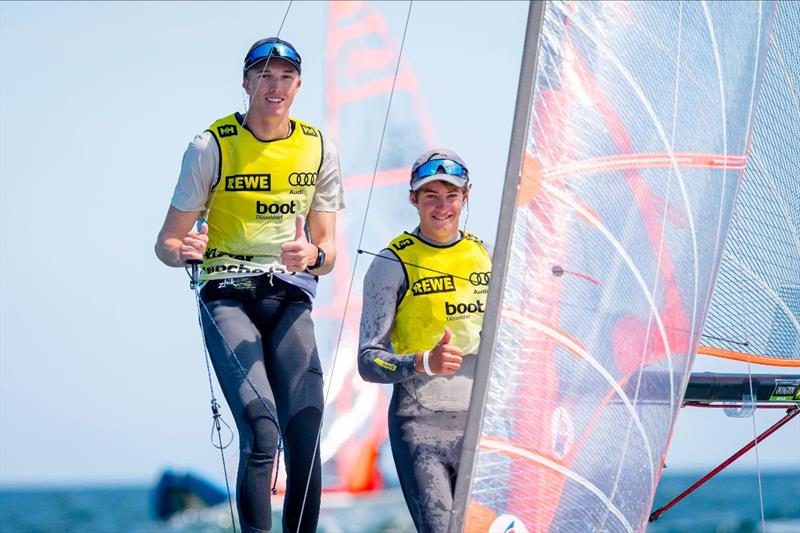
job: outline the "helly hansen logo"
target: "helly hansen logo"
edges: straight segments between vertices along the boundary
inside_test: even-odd
[[[445,275],[443,276],[423,278],[418,280],[412,285],[411,289],[414,296],[417,296],[426,294],[446,292],[452,292],[456,290],[453,276],[449,275]]]
[[[217,127],[219,136],[223,138],[226,137],[237,135],[237,127],[234,125],[225,125]]]
[[[226,176],[225,181],[225,191],[271,191],[271,174],[246,174],[244,175],[236,175]]]
[[[316,182],[317,176],[317,172],[292,172],[288,178],[289,185],[294,186],[314,186]]]
[[[406,238],[392,245],[395,249],[399,251],[404,249],[405,248],[414,244],[414,243],[411,238]]]
[[[318,134],[316,129],[312,127],[302,124],[300,124],[302,132],[305,135],[314,137],[318,137]]]

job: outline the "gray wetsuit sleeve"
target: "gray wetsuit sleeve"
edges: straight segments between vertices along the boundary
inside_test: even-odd
[[[194,137],[184,153],[180,173],[171,202],[172,206],[182,211],[204,211],[208,195],[219,173],[220,158],[218,145],[215,138],[208,130]]]
[[[396,310],[402,296],[407,291],[407,283],[402,265],[391,251],[384,249],[372,262],[364,279],[363,292],[363,305],[360,326],[358,362],[359,373],[365,381],[379,383],[398,383],[417,375],[414,365],[415,354],[395,354],[391,345],[391,336]]]

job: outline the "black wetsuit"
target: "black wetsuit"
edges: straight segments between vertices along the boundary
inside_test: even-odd
[[[312,305],[306,292],[269,274],[256,277],[209,281],[201,292],[203,328],[212,363],[226,399],[235,419],[240,439],[240,457],[237,481],[237,504],[243,533],[256,533],[271,530],[270,484],[279,438],[275,415],[284,439],[287,482],[283,513],[283,531],[316,531],[320,504],[321,470],[319,453],[315,453],[323,407],[322,374],[310,313]],[[250,383],[245,379],[242,368],[246,371]]]

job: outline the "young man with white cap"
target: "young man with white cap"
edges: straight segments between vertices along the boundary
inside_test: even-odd
[[[310,313],[318,277],[331,271],[335,261],[335,212],[344,207],[337,151],[317,128],[288,116],[290,107],[300,87],[301,56],[290,43],[275,37],[254,42],[244,60],[243,86],[250,99],[247,114],[234,113],[216,121],[188,146],[169,210],[156,244],[156,254],[166,265],[180,267],[190,261],[202,260],[201,317],[206,344],[216,373],[240,435],[240,456],[236,494],[242,533],[266,532],[272,529],[270,494],[271,480],[278,444],[282,437],[286,453],[287,483],[283,517],[284,531],[316,531],[320,505],[321,473],[318,438],[323,407],[322,374]],[[192,229],[198,216],[208,218],[198,231]]]
[[[423,153],[412,166],[409,200],[419,213],[419,227],[396,237],[373,261],[364,281],[358,364],[361,376],[367,381],[394,384],[389,411],[389,432],[392,451],[405,499],[417,530],[423,532],[443,532],[447,530],[471,390],[491,267],[490,258],[480,239],[459,229],[460,215],[469,198],[469,173],[463,161],[453,150],[438,148]]]

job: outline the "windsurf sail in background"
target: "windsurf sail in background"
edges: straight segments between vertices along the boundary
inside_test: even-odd
[[[355,492],[381,488],[380,474],[375,467],[379,449],[387,437],[388,392],[386,388],[361,380],[356,367],[359,321],[361,310],[361,280],[371,257],[362,258],[358,271],[354,274],[359,234],[363,231],[362,249],[377,253],[403,228],[413,227],[412,210],[406,206],[410,163],[427,147],[434,145],[433,128],[428,121],[416,77],[406,62],[401,61],[395,81],[402,26],[390,27],[386,19],[376,7],[366,2],[328,2],[326,61],[327,81],[325,131],[338,145],[348,208],[340,214],[337,226],[337,266],[325,283],[321,283],[314,311],[319,348],[326,370],[326,404],[321,449],[325,487]],[[384,135],[383,130],[391,97],[391,112]],[[352,276],[353,286],[347,298]]]
[[[721,265],[698,353],[777,366],[800,366],[800,169],[800,46],[800,2],[778,2],[769,43],[768,59],[755,113],[752,137],[746,168],[740,186]]]
[[[537,53],[524,52],[519,94],[532,93],[518,102],[504,198],[495,248],[493,274],[450,531],[644,531],[669,442],[703,326],[739,183],[746,164],[751,125],[764,71],[775,5],[770,2],[549,2],[532,4],[526,41],[538,47]]]

